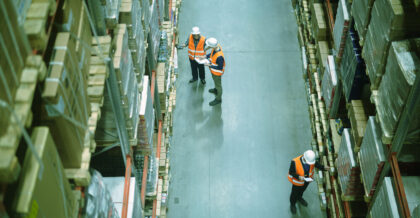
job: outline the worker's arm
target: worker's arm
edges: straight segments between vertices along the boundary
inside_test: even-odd
[[[294,178],[299,180],[299,177],[296,173],[296,169],[294,160],[293,162],[292,160],[289,168],[289,175],[292,175]]]
[[[219,56],[216,61],[216,66],[211,66],[209,67],[217,70],[222,70],[223,68],[224,62],[224,58],[221,56]]]
[[[320,170],[322,171],[326,170],[326,166],[325,168],[321,163],[320,165],[319,161],[316,161],[315,163],[315,167]]]

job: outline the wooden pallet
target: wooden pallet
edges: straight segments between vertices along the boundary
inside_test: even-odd
[[[26,66],[22,73],[20,84],[17,90],[12,108],[17,117],[11,116],[10,118],[9,125],[5,127],[6,133],[0,139],[0,182],[4,182],[9,183],[15,181],[18,177],[20,170],[20,165],[16,156],[15,155],[17,149],[23,133],[21,127],[31,127],[33,115],[31,109],[31,108],[37,83],[38,82],[45,78],[46,72],[46,68],[41,57],[29,57]]]
[[[47,45],[48,41],[48,35],[46,27],[48,19],[51,13],[53,14],[55,10],[54,2],[48,1],[43,2],[32,2],[26,14],[26,19],[24,25],[24,30],[27,35],[32,48],[32,49],[40,51],[44,51]]]

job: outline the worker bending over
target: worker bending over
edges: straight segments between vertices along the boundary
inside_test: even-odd
[[[205,50],[205,37],[200,35],[200,32],[199,27],[193,27],[191,33],[183,46],[178,46],[179,49],[181,49],[188,46],[188,53],[192,74],[192,79],[188,83],[192,83],[198,80],[198,73],[199,71],[199,76],[202,84],[204,85],[206,84],[205,77],[205,72],[204,65],[202,64],[197,63],[196,58],[198,59],[202,59],[206,57]]]
[[[315,158],[315,153],[311,150],[307,150],[304,154],[297,157],[292,160],[290,165],[288,179],[293,184],[291,194],[290,196],[291,212],[296,215],[296,207],[295,205],[297,201],[306,207],[309,204],[302,198],[303,194],[307,187],[313,180],[314,171],[314,167],[320,170],[328,170],[330,167],[325,167],[317,162]]]
[[[225,67],[225,61],[223,52],[221,47],[217,40],[214,38],[209,38],[206,42],[207,47],[212,49],[210,53],[206,56],[210,63],[206,65],[209,66],[210,71],[215,85],[215,88],[209,90],[209,92],[215,94],[216,96],[214,100],[209,103],[210,106],[214,106],[220,104],[222,101],[222,82],[221,77],[224,73]]]

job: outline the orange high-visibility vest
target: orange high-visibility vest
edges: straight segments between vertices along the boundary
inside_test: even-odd
[[[301,176],[313,178],[314,172],[314,164],[310,165],[309,175],[305,175],[303,165],[301,161],[301,157],[304,155],[302,155],[293,159],[294,163],[295,161],[296,174],[299,176]],[[289,180],[293,185],[298,186],[303,186],[305,181],[294,178],[293,176],[289,174],[288,177]]]
[[[188,54],[190,59],[193,60],[197,57],[198,58],[205,58],[204,43],[205,45],[205,37],[203,36],[201,36],[199,42],[197,43],[197,47],[195,47],[194,43],[194,39],[192,35],[193,34],[190,34],[189,41],[188,50]]]
[[[220,47],[220,51],[219,51],[215,53],[213,48],[210,56],[210,60],[213,65],[216,65],[217,58],[221,56],[224,58],[224,55],[222,50]],[[226,64],[225,60],[223,64],[223,69],[221,70],[214,69],[210,67],[210,70],[212,74],[216,76],[220,76],[223,75],[225,68],[225,62]]]

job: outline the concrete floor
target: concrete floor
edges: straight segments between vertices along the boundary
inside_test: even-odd
[[[289,208],[289,199],[291,184],[286,177],[291,159],[310,149],[311,136],[307,102],[302,74],[302,66],[297,37],[297,28],[290,0],[265,0],[261,1],[243,0],[215,0],[209,1],[183,0],[180,16],[180,41],[184,42],[194,25],[198,25],[204,37],[217,37],[224,50],[226,65],[225,74],[222,79],[224,92],[222,105],[211,108],[208,104],[215,97],[207,91],[214,86],[209,70],[206,70],[207,85],[188,84],[191,74],[186,49],[179,51],[179,79],[177,83],[177,102],[174,118],[174,133],[170,152],[172,181],[169,196],[169,218],[222,218],[293,217]],[[303,197],[311,204],[307,209],[298,205],[298,214],[294,217],[326,217],[320,209],[316,183],[310,185]]]

